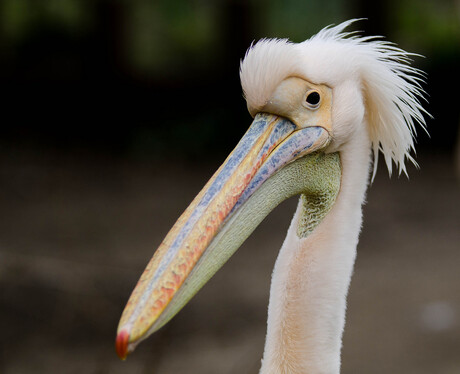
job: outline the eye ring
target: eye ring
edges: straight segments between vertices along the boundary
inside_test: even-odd
[[[304,102],[307,107],[312,110],[317,109],[320,105],[321,101],[321,97],[320,93],[316,90],[311,90],[306,93],[306,94]]]

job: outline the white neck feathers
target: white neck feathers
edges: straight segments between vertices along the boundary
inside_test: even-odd
[[[365,130],[341,150],[342,176],[341,188],[335,204],[323,221],[307,238],[299,239],[296,234],[299,208],[293,219],[284,243],[281,249],[273,271],[268,314],[268,328],[261,374],[298,373],[319,373],[338,374],[340,369],[340,355],[342,334],[345,320],[346,299],[356,253],[356,248],[362,220],[361,206],[364,200],[370,165],[370,141]]]

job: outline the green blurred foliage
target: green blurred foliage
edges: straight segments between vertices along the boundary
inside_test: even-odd
[[[182,0],[173,1],[161,0],[153,2],[139,0],[135,0],[128,5],[126,36],[125,40],[130,62],[137,68],[145,72],[156,73],[168,73],[187,64],[187,56],[209,56],[206,51],[210,50],[217,41],[215,37],[216,23],[216,5],[210,2],[197,2]]]
[[[21,42],[38,28],[48,24],[54,25],[67,31],[77,33],[83,31],[87,28],[89,22],[92,14],[88,6],[88,2],[76,0],[41,0],[37,1],[31,0],[3,0],[0,4],[0,18],[1,28],[5,40],[10,41]]]
[[[411,46],[411,48],[425,54],[435,50],[458,50],[460,46],[460,2],[452,0],[445,1],[423,0],[405,0],[403,1],[394,2],[394,7],[392,13],[396,21],[398,38],[399,42]]]
[[[259,37],[267,37],[288,38],[295,42],[301,42],[327,25],[339,23],[353,16],[349,10],[351,6],[351,2],[342,0],[316,1],[307,1],[289,0],[283,1],[275,0],[266,1],[259,1],[260,9],[263,9],[262,16],[259,22]]]
[[[122,47],[125,61],[137,71],[150,75],[167,74],[187,66],[191,57],[196,64],[204,67],[216,62],[215,56],[227,46],[221,45],[222,21],[228,1],[184,0],[112,0],[123,10]],[[252,11],[254,39],[261,37],[287,37],[298,43],[328,24],[337,23],[354,16],[354,3],[346,0],[315,1],[281,0],[248,0],[245,5]],[[460,6],[457,1],[421,0],[401,0],[388,2],[391,33],[398,35],[399,43],[410,45],[414,50],[457,49],[460,42]],[[79,0],[4,0],[0,4],[0,18],[3,47],[23,42],[40,27],[51,25],[71,34],[85,34],[92,26],[98,1]],[[231,20],[235,28],[240,27],[239,19]]]

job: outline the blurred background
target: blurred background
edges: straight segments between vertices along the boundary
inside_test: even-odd
[[[238,252],[174,320],[140,346],[126,362],[119,361],[114,350],[114,340],[119,317],[131,291],[149,259],[173,223],[235,145],[251,122],[239,85],[239,63],[251,41],[264,37],[282,37],[301,42],[327,25],[358,17],[368,18],[353,26],[367,35],[383,35],[403,48],[426,57],[414,57],[414,65],[427,72],[428,109],[435,119],[428,119],[429,137],[420,129],[417,147],[417,161],[421,168],[409,167],[410,179],[395,176],[390,180],[382,165],[369,192],[355,271],[349,297],[342,361],[342,373],[460,373],[460,204],[456,147],[459,121],[460,7],[459,0],[393,0],[389,1],[199,0],[0,0],[0,90],[1,94],[0,157],[0,328],[0,373],[258,373],[262,356],[271,271],[295,207],[295,198],[282,204],[261,225]]]

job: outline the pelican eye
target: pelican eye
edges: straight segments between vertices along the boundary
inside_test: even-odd
[[[319,106],[321,99],[319,92],[315,91],[311,91],[307,93],[305,100],[307,107],[311,109],[317,109]]]

